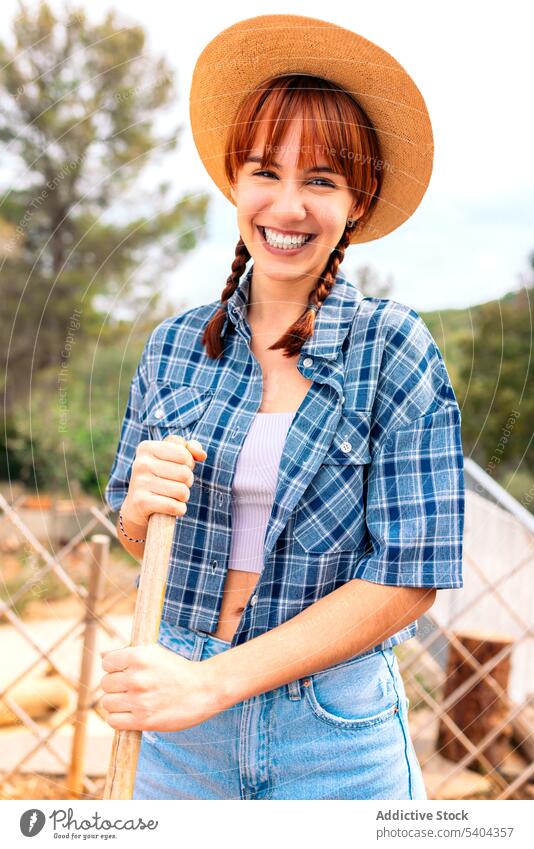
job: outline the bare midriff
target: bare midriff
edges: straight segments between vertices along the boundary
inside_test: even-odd
[[[281,336],[282,332],[274,334],[272,330],[268,333],[257,327],[251,343],[251,350],[261,366],[263,374],[263,395],[259,413],[295,412],[299,408],[313,381],[302,376],[296,366],[297,357],[285,358],[281,350],[268,351],[267,348]],[[223,595],[217,629],[211,634],[222,640],[231,642],[240,621],[244,609],[260,577],[260,573],[234,569],[229,566],[223,590]],[[262,340],[259,345],[255,339]]]

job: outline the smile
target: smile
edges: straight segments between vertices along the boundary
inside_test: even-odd
[[[278,254],[285,253],[290,255],[294,255],[302,249],[315,238],[315,234],[291,235],[284,236],[269,228],[258,226],[258,229],[261,235],[264,246],[269,250]]]

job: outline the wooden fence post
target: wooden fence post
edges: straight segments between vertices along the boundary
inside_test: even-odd
[[[71,755],[71,760],[67,783],[70,792],[74,798],[80,798],[83,791],[84,761],[86,737],[87,716],[90,702],[91,684],[91,674],[94,662],[97,630],[96,608],[101,592],[102,578],[108,563],[110,540],[109,536],[102,534],[95,534],[91,537],[92,549],[88,593],[86,601],[86,609],[84,639],[82,651],[78,703],[75,721]]]

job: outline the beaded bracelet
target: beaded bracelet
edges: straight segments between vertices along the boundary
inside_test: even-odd
[[[135,542],[145,542],[147,538],[133,538],[129,537],[126,533],[123,525],[122,514],[123,513],[119,512],[119,521],[120,529],[125,537],[130,541]]]

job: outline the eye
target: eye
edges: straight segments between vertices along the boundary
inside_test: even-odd
[[[260,176],[264,174],[271,175],[276,177],[276,176],[273,172],[267,171],[256,171],[258,172],[253,172],[253,176]]]
[[[332,188],[336,188],[335,184],[328,180],[327,180],[320,178],[314,178],[309,182],[318,182]]]
[[[324,185],[331,188],[336,188],[336,185],[330,181],[320,178],[314,178],[308,182],[313,183],[320,183]],[[257,171],[253,172],[253,176],[270,175],[276,177],[277,175],[270,171]]]

